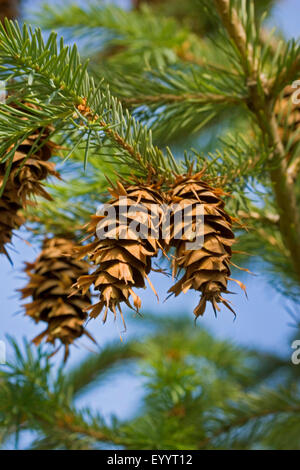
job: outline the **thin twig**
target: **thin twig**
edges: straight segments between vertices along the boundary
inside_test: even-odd
[[[171,94],[165,93],[154,95],[140,95],[136,97],[125,98],[121,98],[122,102],[123,102],[127,105],[143,104],[160,103],[168,103],[188,101],[190,100],[202,103],[216,103],[236,103],[240,102],[240,99],[236,97],[213,94],[191,93],[186,93],[178,95]]]
[[[300,156],[299,156],[294,159],[294,160],[289,166],[287,170],[288,176],[288,177],[290,184],[294,184],[300,172]]]

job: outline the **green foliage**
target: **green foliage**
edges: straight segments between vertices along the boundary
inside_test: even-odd
[[[164,155],[158,148],[152,145],[151,132],[144,126],[138,123],[128,112],[124,113],[120,104],[110,93],[107,87],[100,83],[96,85],[86,70],[88,64],[82,65],[75,44],[71,49],[64,45],[62,38],[58,46],[56,36],[53,32],[45,43],[39,28],[34,32],[24,25],[22,31],[16,23],[6,22],[6,29],[2,25],[0,33],[0,59],[3,64],[0,74],[0,79],[10,81],[8,89],[18,93],[18,99],[14,96],[8,100],[8,104],[1,107],[2,131],[3,138],[0,150],[3,156],[13,143],[20,142],[36,128],[41,126],[53,125],[56,133],[63,132],[64,140],[73,142],[71,152],[84,142],[86,160],[91,148],[114,149],[113,155],[119,168],[120,163],[133,168],[138,175],[146,176],[150,165],[162,173],[170,171],[169,161],[174,166],[173,158]],[[22,105],[24,112],[13,109],[8,105],[11,99],[15,106],[25,101],[37,106],[37,111]],[[85,105],[90,109],[90,120],[79,112],[78,106]],[[10,151],[2,160],[4,162],[13,155]],[[4,122],[9,131],[4,136]]]
[[[164,17],[159,19],[146,7],[139,12],[133,11],[126,11],[112,4],[107,6],[97,2],[90,2],[83,8],[68,1],[59,11],[55,6],[44,4],[34,19],[42,27],[50,29],[62,27],[72,29],[77,38],[93,32],[98,33],[99,39],[95,37],[94,41],[98,43],[98,50],[101,49],[101,41],[105,46],[108,42],[111,50],[121,50],[121,60],[131,66],[140,67],[141,57],[148,64],[159,67],[167,63],[174,63],[177,57],[176,50],[192,36],[186,29],[180,28],[174,19]]]
[[[14,343],[15,355],[11,363],[3,368],[0,377],[2,383],[0,393],[1,433],[3,444],[8,437],[26,430],[33,430],[38,437],[32,442],[32,447],[42,449],[76,449],[101,448],[108,443],[117,448],[140,449],[208,449],[275,448],[300,449],[298,440],[300,404],[299,388],[293,384],[295,370],[287,360],[269,357],[238,348],[225,341],[219,341],[200,328],[193,328],[188,317],[183,316],[177,320],[166,319],[154,322],[155,329],[151,335],[139,341],[130,341],[124,346],[119,343],[107,344],[99,354],[89,356],[69,372],[54,369],[44,350],[33,351],[27,344],[23,353]],[[110,424],[87,408],[77,410],[74,406],[74,400],[88,388],[97,386],[97,391],[101,394],[101,386],[112,373],[115,375],[129,369],[144,378],[146,389],[143,403],[137,403],[135,416],[129,421],[112,420]],[[285,377],[281,387],[266,385],[274,371],[264,367],[267,361],[281,363],[281,377]],[[282,440],[282,425],[289,436]]]

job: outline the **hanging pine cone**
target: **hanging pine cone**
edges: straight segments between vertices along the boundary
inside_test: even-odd
[[[26,206],[29,197],[36,196],[41,196],[49,200],[52,200],[51,196],[46,192],[41,183],[41,181],[46,179],[49,175],[60,177],[56,171],[54,163],[48,161],[51,157],[53,150],[58,146],[49,140],[50,129],[45,129],[41,135],[39,129],[20,144],[15,152],[9,178],[10,185],[14,186],[23,206]],[[1,170],[4,174],[9,163],[8,161],[1,165]]]
[[[65,361],[69,353],[69,345],[84,334],[92,338],[84,329],[84,323],[88,317],[85,310],[91,303],[91,296],[87,290],[83,296],[77,295],[69,297],[71,287],[80,275],[88,273],[89,264],[84,261],[74,259],[75,245],[73,241],[65,238],[53,238],[44,240],[42,252],[34,263],[26,263],[25,273],[30,277],[28,285],[21,290],[23,299],[32,296],[33,301],[25,304],[26,314],[34,319],[36,323],[43,321],[47,323],[47,328],[32,341],[37,345],[46,337],[46,341],[54,345],[57,338],[65,347]]]
[[[292,97],[296,90],[296,89],[291,86],[287,86],[284,90],[283,94],[276,103],[275,110],[279,124],[279,130],[280,136],[285,146],[289,145],[289,156],[292,156],[296,147],[300,141],[300,104],[293,103]],[[298,96],[299,99],[299,93]]]
[[[173,262],[174,274],[181,268],[185,270],[184,275],[169,291],[177,296],[182,292],[186,293],[190,289],[195,289],[201,293],[201,299],[194,311],[196,318],[204,313],[207,301],[211,302],[215,313],[220,310],[217,303],[222,303],[234,313],[228,302],[222,297],[222,293],[228,293],[227,284],[231,274],[229,266],[232,253],[231,248],[234,241],[231,218],[224,210],[224,203],[220,197],[222,191],[213,188],[203,180],[203,171],[193,175],[178,176],[170,193],[171,201],[176,204],[186,205],[192,215],[191,228],[195,233],[196,227],[196,204],[202,204],[204,208],[204,240],[202,248],[196,249],[187,249],[186,238],[176,239],[176,233],[180,228],[184,234],[183,227],[178,227],[172,222],[170,246],[176,247],[176,255]],[[242,287],[242,283],[237,283]]]
[[[11,241],[13,229],[17,229],[24,223],[24,219],[20,214],[20,209],[24,208],[27,204],[31,202],[29,198],[40,196],[49,200],[53,199],[44,189],[41,182],[51,175],[59,178],[58,174],[55,170],[55,165],[48,161],[56,145],[49,140],[50,130],[46,129],[40,134],[39,129],[22,142],[18,147],[13,157],[13,161],[8,179],[5,185],[4,191],[0,201],[1,212],[0,217],[0,253],[4,253],[8,256],[5,246],[5,244]],[[0,164],[0,189],[4,183],[5,173],[9,164],[8,160],[4,163]]]
[[[20,213],[21,207],[19,198],[17,195],[14,186],[7,184],[5,191],[3,195],[0,199],[0,253],[4,253],[9,259],[9,256],[6,250],[5,245],[11,241],[13,231],[19,228],[25,221],[24,217]],[[0,175],[0,188],[3,183],[3,176]]]
[[[151,258],[157,255],[160,244],[159,239],[152,237],[142,238],[132,231],[128,230],[128,226],[120,217],[120,209],[123,203],[119,201],[122,196],[126,198],[128,209],[132,209],[139,204],[134,214],[128,216],[128,224],[134,220],[141,220],[145,217],[144,221],[141,225],[145,231],[150,226],[159,231],[159,227],[161,219],[160,214],[162,199],[157,186],[144,184],[123,186],[119,181],[116,186],[108,189],[113,197],[109,204],[115,208],[117,223],[114,238],[107,238],[111,233],[113,222],[110,218],[99,215],[94,216],[88,227],[89,234],[95,237],[95,241],[79,249],[80,257],[88,255],[90,259],[97,267],[96,271],[92,274],[80,277],[74,287],[74,293],[79,289],[84,293],[93,285],[100,293],[100,298],[98,303],[92,306],[90,316],[95,319],[104,308],[103,323],[107,318],[108,310],[112,311],[116,319],[118,307],[124,323],[121,307],[122,302],[131,308],[130,295],[133,300],[134,306],[137,312],[141,305],[141,301],[132,288],[145,288],[145,279],[147,279],[151,287],[155,291],[148,278],[151,267]],[[156,221],[152,220],[150,215],[141,214],[141,207],[149,209],[152,204],[157,214]],[[95,233],[97,228],[107,228],[106,238],[100,240]],[[121,238],[127,230],[127,239]]]

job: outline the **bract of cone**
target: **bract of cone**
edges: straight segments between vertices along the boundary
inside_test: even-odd
[[[54,344],[57,339],[65,346],[65,360],[69,352],[69,345],[84,334],[90,336],[84,329],[84,323],[87,318],[86,308],[91,304],[91,297],[88,290],[84,295],[76,295],[69,297],[71,287],[79,276],[87,274],[89,266],[87,262],[74,258],[75,248],[75,243],[69,239],[61,238],[45,239],[40,255],[34,263],[26,263],[25,271],[29,278],[27,286],[20,290],[23,298],[32,297],[32,301],[24,305],[27,315],[34,319],[37,323],[41,321],[47,323],[47,328],[32,341],[38,345],[44,337],[48,343]]]
[[[0,164],[0,188],[5,184],[4,190],[0,202],[1,211],[0,214],[0,253],[7,253],[5,245],[11,241],[12,233],[14,229],[18,229],[26,220],[20,214],[20,210],[28,204],[32,204],[32,198],[38,196],[51,200],[52,199],[42,185],[42,181],[51,175],[59,178],[59,174],[55,170],[55,164],[47,160],[49,160],[56,145],[49,140],[49,130],[47,129],[41,134],[37,131],[31,135],[20,144],[15,152],[7,181],[5,183],[5,174],[9,163],[9,159],[4,163]]]
[[[300,102],[296,103],[293,99],[294,93],[296,98],[298,102],[300,96],[296,89],[290,85],[285,88],[283,94],[277,101],[275,107],[275,113],[279,122],[279,133],[284,145],[288,145],[288,155],[292,155],[293,151],[300,141]]]
[[[116,317],[118,309],[124,322],[121,306],[122,302],[132,308],[131,299],[137,312],[141,306],[141,300],[132,288],[145,288],[145,278],[156,293],[148,277],[151,267],[151,258],[157,255],[160,246],[159,235],[161,220],[161,205],[163,201],[158,189],[153,185],[140,184],[123,186],[119,181],[115,187],[109,189],[113,197],[109,204],[116,209],[116,220],[112,220],[109,216],[97,215],[93,216],[88,228],[89,235],[95,239],[86,246],[79,248],[79,257],[88,255],[90,260],[97,266],[95,272],[89,275],[80,277],[74,287],[74,292],[80,290],[84,294],[92,285],[100,294],[99,302],[92,306],[90,316],[95,318],[104,310],[103,319],[105,323],[109,309]],[[121,218],[122,195],[126,200],[128,210],[126,221]],[[106,226],[106,236],[99,239],[97,235],[99,229],[104,229]],[[130,228],[130,224],[135,222],[140,221],[137,231]],[[155,215],[151,217],[150,207]],[[153,230],[151,235],[149,230],[150,226]]]
[[[193,175],[178,176],[170,193],[171,202],[183,207],[185,205],[192,215],[190,224],[192,231],[196,231],[195,209],[197,204],[202,204],[204,211],[204,223],[203,232],[204,238],[202,247],[198,249],[188,249],[187,239],[184,235],[184,227],[181,227],[183,236],[177,239],[175,234],[178,229],[173,219],[169,247],[175,247],[176,251],[173,261],[173,272],[175,276],[179,271],[184,270],[184,274],[169,291],[177,296],[182,292],[186,293],[189,289],[193,289],[201,293],[201,299],[194,311],[196,318],[204,313],[208,301],[212,303],[215,312],[220,309],[218,304],[222,303],[232,310],[228,302],[222,297],[222,293],[228,293],[227,284],[230,277],[230,259],[232,254],[231,247],[234,241],[234,235],[232,231],[232,222],[230,216],[224,211],[224,203],[220,196],[222,191],[213,188],[203,180],[203,171]]]

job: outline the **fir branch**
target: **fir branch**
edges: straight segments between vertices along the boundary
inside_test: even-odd
[[[6,438],[14,431],[19,432],[25,429],[37,430],[45,435],[56,435],[56,445],[59,446],[63,441],[66,448],[72,448],[73,443],[80,435],[86,436],[98,441],[112,442],[118,439],[103,423],[100,417],[91,418],[88,412],[80,412],[75,410],[71,402],[72,396],[70,389],[63,376],[61,368],[54,376],[50,375],[51,366],[47,352],[39,348],[34,353],[25,341],[25,354],[11,338],[14,348],[15,356],[14,362],[7,364],[6,369],[0,373],[1,386],[0,395],[0,408],[1,426],[7,428]],[[66,431],[74,433],[73,435],[66,433]]]
[[[107,428],[96,425],[96,423],[89,423],[84,421],[77,415],[71,412],[67,413],[58,412],[55,418],[55,425],[58,429],[64,433],[70,432],[75,434],[77,439],[81,436],[86,436],[91,438],[95,441],[106,442],[113,443],[118,445],[122,445],[122,441],[114,434]]]
[[[185,132],[198,132],[214,120],[219,120],[224,113],[237,109],[242,113],[242,104],[246,98],[244,86],[237,76],[223,72],[214,72],[194,66],[184,67],[180,64],[175,68],[146,71],[141,74],[126,75],[126,84],[123,76],[115,71],[108,80],[112,88],[124,105],[134,110],[134,115],[144,122],[149,123],[156,139],[160,141],[164,141]]]
[[[233,415],[228,421],[228,415],[225,423],[212,432],[210,436],[202,440],[198,445],[198,449],[209,448],[217,443],[220,437],[222,442],[222,434],[224,440],[230,439],[230,435],[235,429],[240,429],[240,435],[236,435],[233,439],[233,447],[242,438],[243,428],[247,425],[255,426],[258,421],[270,416],[273,418],[272,423],[275,427],[275,420],[283,415],[292,415],[300,413],[300,405],[298,397],[291,398],[291,393],[287,390],[281,389],[280,392],[271,390],[272,391],[265,390],[261,395],[251,396],[246,402],[241,404],[237,403],[233,406],[229,407],[227,411]],[[261,436],[263,441],[266,427],[264,425],[259,432],[254,433],[256,440]]]
[[[84,34],[88,31],[96,31],[102,40],[102,48],[104,43],[104,54],[106,58],[115,53],[130,65],[137,63],[140,68],[142,64],[149,64],[161,67],[177,61],[177,56],[187,42],[192,43],[196,41],[195,36],[191,35],[187,29],[177,23],[174,18],[162,17],[158,18],[144,5],[140,11],[122,9],[113,4],[105,5],[94,2],[90,2],[84,6],[75,5],[67,2],[62,8],[45,4],[41,6],[40,10],[35,16],[34,21],[46,29],[57,29],[58,27],[71,28],[76,31],[77,37]],[[100,43],[98,49],[101,48]]]
[[[163,93],[162,94],[152,95],[140,95],[136,97],[121,98],[122,102],[126,105],[139,105],[146,104],[159,103],[159,105],[190,100],[194,103],[226,103],[231,104],[241,102],[238,98],[231,96],[216,95],[207,93],[208,94],[194,93],[184,93],[179,95]]]
[[[300,45],[294,40],[290,40],[286,45],[278,61],[277,66],[278,72],[273,79],[270,80],[269,89],[270,87],[270,95],[277,96],[282,90],[286,86],[290,84],[295,80],[299,78],[300,62]]]
[[[289,250],[294,269],[300,282],[300,216],[297,207],[296,195],[289,182],[285,151],[279,133],[277,124],[268,88],[263,93],[262,83],[266,86],[265,79],[261,76],[257,75],[258,67],[253,51],[249,51],[247,36],[245,31],[236,11],[231,5],[230,0],[215,0],[216,5],[224,25],[228,33],[240,51],[242,61],[252,81],[248,85],[251,102],[248,103],[249,110],[255,114],[258,124],[264,134],[266,132],[270,140],[270,153],[272,156],[272,165],[269,171],[270,178],[272,182],[274,193],[280,216],[280,230],[283,238]],[[267,110],[267,116],[263,116],[261,109]]]
[[[262,369],[266,356],[237,348],[225,341],[217,341],[204,331],[192,328],[185,318],[180,317],[173,322],[166,318],[158,321],[158,331],[139,344],[130,343],[129,346],[137,359],[142,359],[140,371],[147,377],[145,404],[136,418],[122,423],[116,421],[109,426],[105,424],[102,417],[87,410],[76,410],[73,403],[77,390],[86,390],[86,385],[94,382],[96,377],[105,376],[109,366],[117,363],[128,365],[128,349],[123,356],[121,349],[111,345],[105,346],[99,358],[90,357],[68,375],[63,374],[62,370],[53,371],[46,353],[39,348],[35,353],[27,344],[25,354],[15,344],[15,360],[1,373],[0,410],[1,423],[7,430],[6,437],[17,430],[34,430],[39,434],[32,447],[36,449],[90,449],[112,444],[129,448],[150,449],[239,448],[246,439],[248,449],[252,442],[257,446],[276,443],[282,420],[288,424],[292,418],[300,412],[299,397],[297,390],[289,385],[284,389],[257,389],[257,383],[274,371],[272,364],[282,367],[291,375],[291,367],[287,362],[268,356],[267,370]],[[256,388],[255,394],[249,392],[249,387]]]
[[[265,212],[259,212],[255,210],[251,210],[248,212],[242,210],[238,211],[237,215],[243,219],[261,223],[262,224],[267,224],[271,227],[278,227],[279,223],[279,217],[277,214],[273,214]]]
[[[300,156],[296,156],[292,163],[289,166],[287,170],[288,178],[290,185],[291,185],[295,184],[300,172]]]
[[[76,46],[70,49],[62,44],[58,47],[55,34],[51,34],[46,45],[43,40],[39,29],[32,33],[25,25],[22,33],[17,23],[7,22],[5,30],[2,25],[0,32],[0,56],[6,65],[1,68],[0,78],[24,77],[14,85],[18,92],[23,85],[23,92],[29,95],[37,96],[30,99],[39,105],[40,117],[44,117],[43,125],[51,121],[55,124],[63,122],[66,131],[68,126],[76,124],[81,133],[81,137],[89,135],[93,137],[92,145],[105,144],[106,138],[118,150],[119,157],[124,159],[124,163],[131,161],[138,174],[145,176],[149,174],[149,167],[155,173],[168,175],[173,167],[173,160],[152,145],[151,132],[144,126],[138,123],[128,112],[124,113],[120,104],[101,83],[96,87],[86,70],[86,65],[82,66]],[[25,122],[20,121],[28,130],[33,128],[33,123],[27,114]],[[26,76],[34,73],[34,79],[29,87]],[[79,110],[85,111],[86,107],[90,116],[87,120]],[[55,104],[54,110],[49,103],[49,94]],[[17,135],[15,131],[12,138],[16,139]],[[13,124],[11,118],[8,124]],[[69,129],[69,138],[72,134]],[[6,138],[6,147],[9,143]]]
[[[258,67],[257,63],[253,63],[253,59],[254,53],[252,44],[247,40],[247,36],[243,25],[241,21],[235,8],[232,7],[232,2],[229,0],[214,0],[216,8],[220,15],[222,19],[223,24],[227,31],[230,37],[231,37],[239,52],[246,75],[251,79],[255,79]]]
[[[270,135],[275,146],[275,150],[273,158],[277,160],[277,164],[274,168],[270,170],[270,175],[279,212],[280,218],[280,230],[287,247],[289,250],[295,271],[300,282],[300,246],[299,242],[300,238],[300,215],[298,209],[296,194],[293,187],[290,184],[286,159],[286,155],[279,135],[277,122],[274,113],[271,118],[270,129]]]

